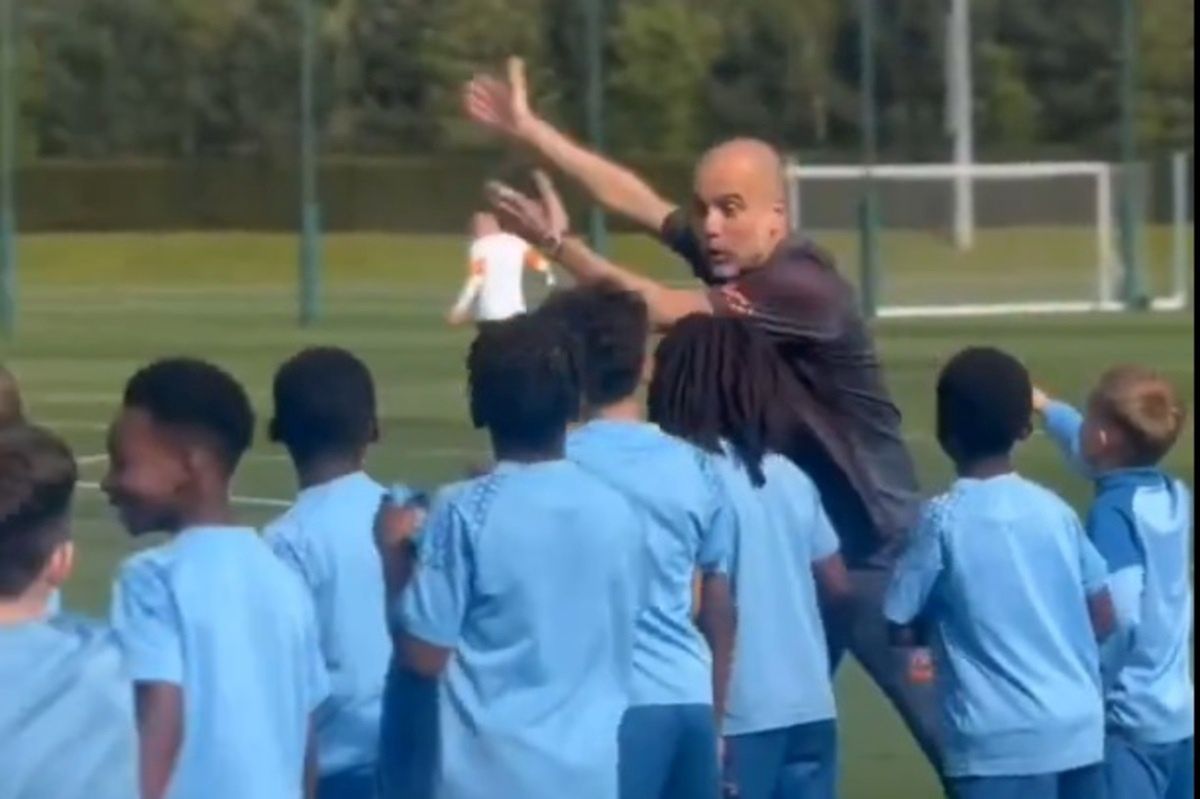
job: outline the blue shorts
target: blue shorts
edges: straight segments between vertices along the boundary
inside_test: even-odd
[[[716,726],[711,705],[652,705],[629,708],[624,715],[620,728],[620,799],[717,799],[719,792],[719,774]]]
[[[951,778],[947,780],[952,799],[1102,799],[1106,796],[1103,765],[1097,765],[1069,771],[1040,775],[1004,777],[983,777]],[[1121,799],[1135,799],[1131,796]]]
[[[833,719],[777,730],[726,737],[726,782],[735,789],[738,799],[833,799],[837,796],[838,768],[837,726]]]
[[[1182,799],[1194,795],[1194,740],[1190,739],[1172,744],[1156,745],[1137,743],[1110,731],[1106,743],[1105,773],[1109,796],[1113,799],[1132,797],[1139,799]]]
[[[344,771],[333,774],[323,775],[318,779],[316,795],[317,799],[376,799],[378,795],[378,777],[374,766]]]

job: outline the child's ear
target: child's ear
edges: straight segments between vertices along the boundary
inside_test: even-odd
[[[44,571],[44,579],[52,588],[58,588],[66,583],[74,569],[75,555],[75,548],[73,542],[66,541],[59,544],[52,552]]]
[[[1019,441],[1027,441],[1032,435],[1034,430],[1032,422],[1027,422],[1019,432],[1017,439]]]

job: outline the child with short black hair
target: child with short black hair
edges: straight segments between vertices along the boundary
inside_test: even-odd
[[[1111,589],[1116,607],[1118,632],[1104,651],[1108,737],[1104,767],[1111,798],[1180,799],[1194,794],[1194,689],[1190,668],[1193,604],[1189,567],[1193,500],[1188,486],[1165,471],[1160,464],[1179,438],[1187,415],[1174,387],[1161,375],[1143,366],[1125,365],[1107,370],[1089,396],[1085,414],[1036,390],[1033,399],[1051,437],[1075,465],[1095,481],[1096,496],[1086,522],[1089,536],[1107,562]]]
[[[27,797],[53,797],[57,799],[130,799],[137,794],[137,738],[131,690],[116,641],[108,628],[69,614],[50,617],[50,599],[70,576],[75,558],[68,519],[78,470],[68,445],[46,430],[16,423],[0,429],[0,686],[0,794]]]
[[[944,771],[954,799],[1093,799],[1103,796],[1103,719],[1097,639],[1109,635],[1113,622],[1103,560],[1087,540],[1076,513],[1055,494],[1017,475],[1012,462],[1012,448],[1032,431],[1029,373],[1014,357],[993,348],[971,348],[958,353],[944,368],[937,384],[937,433],[959,476],[949,491],[929,503],[908,549],[898,564],[886,599],[885,613],[900,642],[906,639],[903,628],[920,620],[932,634],[935,680],[941,703],[945,736]]]
[[[734,638],[734,613],[728,571],[737,523],[711,455],[645,421],[645,409],[637,393],[646,371],[650,317],[641,296],[612,285],[598,284],[558,293],[546,301],[537,313],[565,324],[576,335],[582,357],[583,423],[569,433],[567,457],[626,496],[643,515],[647,533],[646,570],[651,576],[649,605],[637,622],[632,703],[621,725],[621,799],[716,799],[721,785],[717,752]]]
[[[230,501],[230,479],[252,440],[254,417],[245,391],[230,375],[205,361],[177,357],[152,363],[131,377],[109,435],[109,468],[102,485],[131,535],[167,532],[168,542],[133,555],[122,566],[115,586],[112,615],[134,682],[141,740],[141,779],[143,799],[184,799],[220,796],[301,796],[316,773],[311,716],[328,691],[311,603],[299,580],[273,554],[252,528],[235,526]]]
[[[334,347],[313,347],[300,352],[280,366],[273,381],[274,416],[270,423],[270,439],[285,446],[295,467],[300,490],[295,505],[264,529],[264,537],[275,552],[303,581],[314,601],[323,655],[332,690],[317,723],[317,740],[320,777],[317,794],[320,799],[367,799],[374,796],[383,690],[392,647],[383,613],[385,594],[381,562],[373,541],[372,526],[385,490],[364,471],[366,451],[378,438],[375,386],[367,366],[350,352]]]
[[[433,799],[562,799],[614,799],[618,783],[618,725],[629,701],[635,620],[641,605],[642,526],[639,516],[621,494],[564,457],[567,426],[580,412],[579,362],[568,333],[550,320],[535,314],[492,324],[480,330],[467,357],[472,422],[488,431],[498,464],[490,473],[440,492],[417,536],[414,571],[389,567],[398,600],[395,622],[398,660],[410,675],[440,682],[438,751],[432,790]],[[407,560],[414,525],[402,526],[400,537],[383,539],[389,565]]]

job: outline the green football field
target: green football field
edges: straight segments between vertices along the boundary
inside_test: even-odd
[[[75,531],[81,550],[79,570],[66,592],[69,606],[103,613],[115,564],[132,548],[95,488],[104,468],[104,433],[125,379],[146,360],[166,354],[195,354],[218,361],[247,383],[265,427],[272,370],[282,359],[307,344],[328,343],[350,347],[370,364],[378,382],[385,438],[372,454],[372,471],[381,479],[431,484],[460,475],[465,466],[486,456],[485,443],[466,423],[463,358],[470,333],[446,329],[441,320],[464,272],[464,243],[456,238],[362,235],[330,237],[326,243],[325,319],[318,327],[302,331],[295,326],[295,239],[286,236],[181,234],[166,236],[87,235],[22,237],[21,319],[17,339],[0,343],[0,360],[19,375],[32,416],[68,437],[81,461],[84,481],[76,506]],[[1193,318],[1188,314],[896,322],[879,325],[878,336],[891,387],[905,414],[905,428],[928,492],[944,486],[950,474],[933,438],[932,391],[938,366],[961,346],[985,343],[1005,347],[1023,358],[1042,384],[1067,398],[1080,399],[1099,370],[1117,361],[1138,361],[1154,365],[1174,378],[1190,403],[1193,389]],[[979,254],[960,264],[944,243],[914,236],[886,242],[891,260],[885,284],[902,301],[931,302],[944,282],[959,300],[1087,299],[1083,240],[1047,231],[1011,232],[983,242]],[[934,781],[893,715],[857,670],[848,667],[839,675],[846,799],[935,797]],[[265,522],[295,490],[281,451],[260,440],[239,471],[236,489],[246,521]],[[1022,470],[1060,490],[1082,508],[1089,487],[1064,472],[1046,440],[1036,436],[1018,454]],[[618,258],[667,277],[683,275],[671,259],[643,240],[621,238],[614,243]],[[1190,482],[1193,476],[1193,432],[1190,426],[1169,465]],[[854,255],[849,237],[833,237],[831,244],[845,259]],[[1156,232],[1149,246],[1162,254],[1166,237]]]

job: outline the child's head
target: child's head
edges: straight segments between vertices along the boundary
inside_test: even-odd
[[[1028,372],[1018,360],[1001,350],[985,347],[962,350],[943,369],[937,385],[937,433],[940,444],[949,457],[961,468],[989,459],[1008,456],[1017,442],[1031,434],[1032,386]]]
[[[233,377],[210,363],[188,358],[158,360],[136,373],[127,383],[121,409],[111,427],[108,440],[109,468],[102,485],[130,533],[136,535],[156,531],[176,531],[186,524],[189,512],[204,504],[227,498],[229,480],[252,440],[255,418],[245,391]]]
[[[728,442],[748,470],[755,485],[763,484],[762,459],[768,452],[785,450],[795,429],[787,413],[792,383],[785,364],[767,338],[743,319],[696,315],[678,321],[657,347],[648,400],[649,418],[667,431],[710,451],[718,451],[722,441]]]
[[[349,352],[337,347],[308,348],[294,356],[280,367],[274,378],[274,415],[269,428],[270,440],[285,445],[298,465],[328,457],[361,459],[367,446],[378,439],[375,389],[371,375],[365,364]]]
[[[581,400],[581,378],[578,358],[569,333],[555,321],[542,315],[522,315],[506,321],[483,325],[470,348],[467,363],[471,414],[474,426],[488,429],[498,458],[520,455],[553,455],[561,451],[567,425],[578,417]]]
[[[70,449],[55,435],[38,427],[16,424],[0,429],[0,603],[30,597],[32,591],[41,591],[34,599],[45,602],[53,589],[65,582],[71,570],[73,555],[69,532],[69,510],[77,476],[76,464]]]
[[[24,415],[23,406],[19,386],[14,376],[0,364],[0,428],[19,423],[23,421]]]
[[[630,398],[637,392],[644,370],[649,329],[649,316],[645,302],[639,295],[610,284],[598,284],[560,292],[550,297],[539,310],[539,314],[559,322],[576,336],[582,361],[583,394],[586,405],[594,411]]]
[[[1081,442],[1083,456],[1094,468],[1105,469],[1155,466],[1162,460],[1177,440],[1186,420],[1186,413],[1172,384],[1153,370],[1137,365],[1121,365],[1108,370],[1102,377],[1089,398]]]

